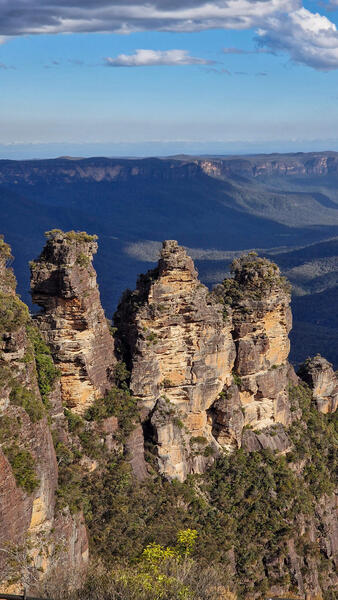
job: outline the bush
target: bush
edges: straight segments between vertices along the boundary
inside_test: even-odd
[[[78,415],[74,413],[69,409],[64,409],[64,415],[66,416],[68,423],[68,429],[70,433],[75,433],[75,434],[79,433],[83,430],[84,426],[84,421],[81,416]]]
[[[14,405],[22,407],[27,413],[32,423],[36,423],[44,416],[45,412],[44,407],[41,401],[34,392],[24,387],[19,383],[13,382],[12,385],[12,389],[10,393],[10,400]]]
[[[76,261],[76,265],[77,263],[80,267],[84,268],[88,267],[91,263],[91,261],[90,259],[87,255],[82,252],[77,256]]]
[[[335,488],[335,475],[337,471],[337,456],[335,450],[337,446],[337,413],[325,415],[317,410],[312,398],[312,392],[306,384],[303,383],[297,386],[291,386],[289,392],[291,403],[299,405],[302,411],[302,419],[293,423],[289,431],[289,435],[294,445],[294,450],[288,457],[290,462],[304,462],[303,471],[304,480],[315,497],[319,498],[325,494],[332,494]]]
[[[39,480],[35,471],[35,462],[30,452],[19,448],[16,444],[9,447],[5,447],[4,451],[11,465],[12,469],[17,485],[21,487],[29,494],[33,492],[39,485]]]
[[[33,346],[36,364],[38,384],[42,399],[45,405],[48,406],[48,398],[56,380],[60,375],[60,371],[55,367],[49,346],[44,341],[39,331],[36,327],[29,325],[27,329],[28,336]]]
[[[26,324],[29,318],[29,313],[26,305],[14,295],[5,293],[0,291],[0,332],[11,332],[15,331],[20,327]]]
[[[261,258],[254,252],[250,252],[234,260],[231,267],[232,278],[226,278],[220,285],[216,286],[213,295],[224,305],[224,318],[226,321],[228,314],[226,307],[238,308],[242,304],[242,310],[244,310],[243,305],[246,299],[250,299],[254,301],[260,301],[269,296],[273,289],[279,289],[287,294],[291,294],[291,287],[288,281],[281,274],[277,265],[266,258]]]
[[[110,600],[236,600],[236,595],[220,583],[222,579],[222,570],[214,567],[203,567],[191,559],[187,558],[179,562],[175,558],[167,557],[155,571],[142,563],[142,559],[137,565],[115,564],[113,570],[108,570],[100,563],[93,564],[90,570],[84,587],[75,594],[68,596],[62,593],[62,600],[99,600],[103,598]],[[60,597],[52,590],[52,597]]]
[[[135,423],[138,419],[138,408],[137,399],[133,397],[127,388],[122,389],[122,388],[113,387],[106,395],[105,397],[97,400],[92,405],[86,412],[84,416],[87,421],[99,421],[110,416],[116,416],[118,420],[120,435],[120,441],[124,441],[135,427]]]
[[[48,240],[52,240],[56,237],[60,236],[64,237],[67,241],[74,242],[81,242],[79,243],[88,242],[93,242],[98,239],[98,235],[91,235],[86,232],[75,231],[73,230],[68,232],[64,232],[58,229],[54,229],[49,231],[45,232],[45,236]]]

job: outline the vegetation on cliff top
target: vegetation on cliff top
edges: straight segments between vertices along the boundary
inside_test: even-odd
[[[220,302],[231,307],[235,307],[243,301],[248,300],[258,301],[269,296],[274,291],[280,290],[284,293],[291,294],[291,286],[285,277],[281,275],[280,271],[277,265],[268,259],[259,257],[256,252],[250,252],[234,260],[231,266],[231,278],[227,278],[220,284],[216,286],[213,293]],[[227,316],[226,309],[224,315]]]
[[[45,232],[45,237],[46,235],[47,240],[52,240],[57,237],[61,236],[64,239],[70,242],[86,243],[93,242],[97,241],[98,237],[97,235],[91,235],[86,232],[82,231],[83,232],[71,230],[73,231],[64,232],[59,229],[54,229],[49,231]]]
[[[204,476],[189,476],[185,483],[164,481],[152,468],[153,457],[151,445],[147,447],[146,453],[152,477],[140,484],[133,479],[130,465],[121,454],[107,454],[99,472],[83,475],[75,460],[72,483],[67,489],[67,502],[72,502],[72,494],[75,507],[83,509],[90,534],[92,556],[105,564],[108,570],[121,566],[128,571],[142,555],[143,549],[154,542],[166,547],[174,545],[177,532],[188,528],[200,532],[195,559],[201,570],[210,567],[222,571],[222,585],[237,589],[240,599],[255,595],[261,598],[272,585],[282,585],[292,594],[298,594],[297,580],[288,560],[288,540],[294,539],[304,575],[310,575],[312,560],[316,560],[322,577],[327,580],[332,568],[330,561],[325,559],[319,538],[314,542],[311,536],[315,506],[319,499],[331,493],[336,467],[335,450],[337,442],[337,416],[318,413],[311,402],[311,392],[306,385],[292,387],[290,394],[294,405],[300,404],[303,417],[291,426],[290,435],[296,447],[286,457],[267,450],[249,453],[242,450],[220,457]],[[275,567],[267,569],[273,557]],[[329,589],[325,598],[334,598]],[[153,600],[151,593],[143,598]],[[304,534],[299,534],[301,521]]]

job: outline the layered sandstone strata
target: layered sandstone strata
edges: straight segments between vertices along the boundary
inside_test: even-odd
[[[335,412],[338,405],[338,379],[337,374],[333,371],[332,364],[319,355],[318,355],[313,358],[307,359],[299,369],[299,375],[310,387],[313,391],[313,398],[319,411],[325,413]]]
[[[56,513],[55,494],[58,483],[58,469],[52,438],[47,419],[47,412],[43,404],[38,386],[33,348],[27,334],[27,327],[30,322],[28,310],[15,294],[15,279],[11,270],[5,266],[11,257],[9,247],[0,239],[0,433],[0,587],[5,590],[7,578],[16,578],[30,587],[41,578],[48,577],[51,572],[62,571],[65,577],[74,577],[74,583],[80,578],[88,558],[88,541],[82,516],[73,517],[66,509],[61,513]],[[30,580],[23,578],[23,571],[32,573]],[[57,531],[63,526],[62,536]]]
[[[97,397],[101,396],[111,387],[115,362],[113,340],[101,304],[96,278],[96,273],[92,265],[92,259],[97,250],[96,236],[73,232],[63,233],[57,229],[47,233],[47,243],[39,258],[31,264],[31,286],[33,302],[42,307],[42,313],[36,317],[39,328],[52,350],[54,358],[61,372],[61,390],[63,403],[78,413],[83,413]]]
[[[288,284],[281,276],[278,267],[269,261],[250,254],[234,261],[233,266],[233,280],[228,280],[229,290],[224,299],[233,294],[231,301],[233,336],[236,346],[235,372],[240,393],[241,404],[244,411],[244,424],[260,431],[277,423],[288,425],[291,418],[288,397],[288,359],[290,344],[288,336],[292,323],[290,304],[290,290]]]
[[[236,261],[233,268],[233,278],[227,280],[212,294],[200,283],[192,261],[175,241],[168,241],[163,244],[160,260],[157,268],[140,277],[135,292],[127,292],[120,303],[116,319],[122,354],[128,360],[131,373],[131,389],[141,400],[143,421],[149,419],[157,449],[161,471],[168,476],[184,479],[189,472],[202,472],[221,448],[228,450],[241,447],[242,443],[249,448],[269,447],[284,451],[290,446],[284,431],[277,433],[276,426],[289,424],[291,420],[288,397],[288,363],[289,343],[288,334],[291,327],[290,296],[289,290],[276,265],[253,254]],[[243,428],[254,430],[243,437]]]
[[[131,390],[140,400],[143,421],[149,419],[156,438],[160,470],[169,476],[184,479],[189,472],[202,472],[218,445],[211,433],[211,422],[206,413],[226,384],[231,385],[232,379],[231,372],[235,358],[234,345],[230,331],[230,324],[223,320],[221,306],[211,298],[206,287],[199,282],[193,262],[175,241],[165,241],[158,267],[139,278],[136,291],[125,295],[118,309],[116,320],[124,355],[128,359],[131,370]]]

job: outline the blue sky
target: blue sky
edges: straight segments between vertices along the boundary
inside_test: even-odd
[[[113,0],[77,0],[57,3],[47,0],[0,0],[0,122],[1,128],[0,157],[51,156],[63,154],[149,154],[182,151],[226,152],[338,149],[338,0],[317,3],[298,0],[215,0],[207,3],[203,0],[155,0],[147,5],[141,0],[124,0],[123,7]]]

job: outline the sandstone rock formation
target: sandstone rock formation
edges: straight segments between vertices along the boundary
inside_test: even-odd
[[[47,419],[47,413],[42,401],[38,385],[33,349],[26,330],[30,320],[28,310],[15,294],[15,279],[10,269],[5,266],[10,257],[9,247],[0,239],[0,451],[0,566],[2,586],[6,586],[6,578],[17,576],[20,582],[24,568],[30,563],[30,571],[35,578],[46,577],[53,571],[63,571],[64,575],[70,577],[74,572],[74,582],[79,579],[88,557],[88,545],[86,531],[81,514],[74,518],[67,510],[57,513],[55,505],[55,493],[58,483],[58,468],[52,438]],[[25,580],[26,585],[32,589],[32,581]]]
[[[207,411],[223,389],[225,384],[231,385],[232,377],[231,372],[235,356],[229,323],[223,322],[221,306],[211,298],[206,287],[199,282],[193,263],[176,241],[166,241],[163,246],[158,268],[139,278],[136,291],[125,295],[119,307],[115,322],[118,328],[124,355],[130,364],[131,372],[130,386],[133,393],[141,399],[142,420],[150,419],[157,442],[160,470],[170,477],[176,477],[183,480],[189,472],[202,472],[218,446],[211,433],[211,423]]]
[[[269,584],[269,595],[282,596],[293,593],[311,599],[321,596],[322,591],[337,586],[333,564],[338,553],[333,486],[326,485],[324,456],[331,461],[331,437],[325,447],[309,421],[301,423],[303,392],[315,426],[331,421],[331,416],[317,415],[311,404],[312,397],[320,412],[332,412],[337,406],[337,379],[330,364],[319,356],[305,362],[299,374],[313,390],[313,397],[306,386],[299,386],[297,399],[290,393],[292,412],[289,404],[288,383],[298,386],[299,381],[288,361],[291,320],[289,288],[276,266],[252,253],[234,261],[233,275],[211,292],[199,282],[193,262],[175,241],[164,242],[158,267],[139,278],[135,292],[125,292],[115,318],[118,362],[109,328],[103,314],[91,260],[97,246],[94,238],[84,233],[50,231],[46,246],[38,260],[31,264],[33,300],[44,309],[34,320],[50,346],[60,371],[48,388],[41,381],[35,335],[43,342],[25,307],[15,294],[15,279],[7,264],[11,258],[8,246],[0,239],[0,569],[5,582],[9,551],[20,575],[30,560],[37,578],[78,584],[88,559],[88,541],[82,513],[71,514],[85,484],[94,497],[93,505],[100,506],[104,473],[121,465],[122,481],[107,480],[122,493],[131,472],[141,481],[150,474],[144,458],[144,440],[148,452],[153,448],[159,471],[168,479],[185,480],[189,473],[204,473],[217,455],[243,447],[247,452],[272,451],[252,456],[242,452],[222,459],[209,479],[225,475],[232,459],[240,456],[239,466],[252,457],[267,467],[267,479],[261,469],[258,488],[246,500],[253,511],[257,498],[262,497],[269,512],[285,511],[294,492],[285,471],[296,472],[305,491],[287,523],[274,521],[280,545],[273,543],[261,560],[262,576]],[[237,566],[236,532],[229,551],[235,578]],[[223,523],[235,532],[237,512],[235,506]],[[312,463],[322,481],[311,496]],[[115,488],[109,488],[102,507],[109,513]],[[50,427],[60,461],[68,461],[65,469],[57,463]],[[274,486],[269,487],[270,468],[275,462]],[[211,497],[205,500],[212,514],[222,510],[214,507]],[[286,503],[281,505],[276,490],[281,485]],[[252,600],[260,598],[260,588],[250,588]],[[272,454],[284,454],[292,450],[285,462]],[[256,530],[251,524],[251,551]],[[236,500],[243,505],[242,486]],[[251,571],[240,573],[254,582]],[[63,502],[56,503],[56,490]],[[99,485],[91,487],[96,477]]]
[[[307,359],[300,368],[298,374],[310,387],[313,391],[313,398],[319,411],[325,413],[335,412],[338,405],[338,379],[337,375],[333,370],[332,365],[324,358],[318,355],[313,358]]]
[[[131,389],[141,400],[143,420],[150,419],[156,444],[161,471],[170,477],[177,477],[183,480],[189,472],[202,472],[220,448],[230,449],[241,446],[243,426],[261,431],[280,423],[288,425],[291,419],[288,401],[287,384],[289,343],[288,334],[291,327],[290,296],[288,289],[276,266],[253,255],[237,261],[234,266],[234,278],[225,282],[212,295],[199,281],[192,261],[175,241],[166,241],[163,245],[160,261],[157,268],[140,277],[135,292],[128,292],[121,301],[116,317],[122,352],[131,369]],[[279,439],[279,450],[285,450],[289,445],[287,436],[281,435]],[[267,435],[255,444],[274,447]]]
[[[97,249],[96,237],[83,233],[68,232],[64,233],[58,230],[47,233],[47,243],[39,258],[31,264],[31,285],[33,302],[42,307],[42,313],[36,318],[39,328],[52,350],[54,359],[61,371],[61,390],[63,403],[79,413],[83,413],[94,400],[108,390],[113,380],[113,368],[115,364],[113,340],[101,305],[95,271],[92,265],[92,258]]]
[[[277,423],[288,425],[291,419],[288,398],[288,358],[290,347],[288,335],[291,328],[290,291],[287,284],[281,276],[278,267],[266,259],[262,259],[252,253],[233,262],[233,279],[228,279],[216,289],[216,293],[224,303],[225,310],[232,309],[232,334],[236,346],[235,379],[240,391],[240,400],[244,415],[244,425],[260,431]]]

